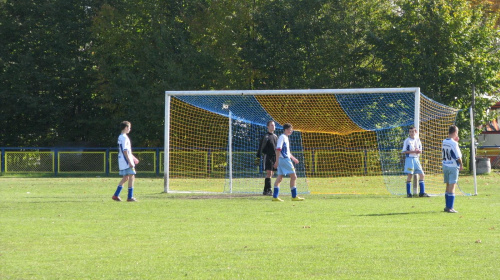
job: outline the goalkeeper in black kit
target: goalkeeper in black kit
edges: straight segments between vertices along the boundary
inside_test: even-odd
[[[267,127],[268,131],[261,139],[258,151],[257,152],[257,158],[261,159],[262,154],[263,155],[262,159],[264,163],[264,170],[266,170],[266,175],[264,187],[263,194],[264,195],[272,196],[271,179],[275,170],[274,165],[276,161],[276,147],[278,136],[274,134],[275,128],[275,121],[267,121]]]

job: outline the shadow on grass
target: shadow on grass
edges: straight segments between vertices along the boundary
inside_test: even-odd
[[[392,213],[386,213],[376,214],[372,214],[354,215],[357,216],[368,216],[366,217],[387,216],[404,215],[414,215],[425,214],[436,213],[440,211],[427,211],[425,212],[410,212]]]

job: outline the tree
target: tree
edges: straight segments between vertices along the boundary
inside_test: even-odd
[[[92,11],[85,1],[67,0],[40,1],[28,0],[17,0],[0,3],[0,37],[3,41],[0,45],[0,105],[0,146],[50,146],[63,142],[87,142],[92,134],[92,119],[98,120],[101,113],[99,108],[95,106],[92,87],[95,73],[92,68],[89,49],[91,45],[89,28]]]
[[[382,61],[384,68],[380,73],[382,86],[387,87],[408,87],[419,86],[424,94],[437,101],[452,106],[465,109],[471,105],[471,88],[473,84],[480,93],[494,94],[499,85],[500,57],[498,50],[498,35],[494,26],[496,18],[488,17],[481,5],[471,8],[469,2],[457,0],[426,0],[414,1],[404,0],[397,2],[387,19],[392,25],[378,33],[373,33],[370,37],[370,41],[375,47],[375,56]],[[480,101],[476,106],[477,125],[484,120],[484,113],[489,106]],[[467,118],[463,115],[458,121],[461,128],[467,125]],[[460,133],[466,133],[467,129],[462,129]]]
[[[144,0],[142,1],[116,1],[103,5],[94,21],[93,28],[95,43],[95,60],[99,73],[98,91],[102,94],[105,101],[102,105],[112,114],[108,122],[109,127],[115,127],[120,121],[127,120],[131,121],[136,132],[134,139],[136,146],[161,146],[163,142],[164,96],[165,90],[183,90],[209,88],[217,78],[217,61],[194,40],[188,24],[206,1],[166,1]],[[107,134],[107,139],[114,139],[115,130]]]
[[[372,55],[370,51],[371,46],[365,42],[369,30],[383,26],[380,21],[382,13],[387,6],[387,1],[345,1],[341,0],[333,1],[318,1],[263,1],[254,14],[254,19],[256,36],[244,46],[242,53],[244,60],[252,62],[253,67],[261,74],[254,80],[254,88],[331,88],[364,87],[374,84],[375,77],[371,74],[380,68],[380,64]]]

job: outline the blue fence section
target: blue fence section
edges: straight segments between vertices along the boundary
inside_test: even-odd
[[[106,175],[112,174],[118,172],[117,160],[118,148],[88,148],[40,147],[1,147],[0,167],[1,173],[7,174],[12,173],[52,173],[55,175],[66,173],[98,173]],[[138,171],[152,173],[159,175],[161,170],[160,157],[160,153],[163,154],[163,148],[134,148],[134,154],[143,163],[137,166]]]

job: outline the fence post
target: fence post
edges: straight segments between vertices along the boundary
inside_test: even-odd
[[[56,148],[54,148],[54,175],[57,176],[58,174],[59,165],[58,160],[58,149]]]
[[[157,148],[154,150],[156,151],[156,155],[155,159],[156,163],[156,175],[159,176],[160,168],[160,150],[161,149]]]
[[[106,148],[105,163],[105,172],[106,176],[109,176],[110,170],[110,161],[109,163],[110,153],[109,148]]]
[[[4,173],[5,171],[5,150],[3,147],[1,150],[1,160],[0,158],[1,172]]]

